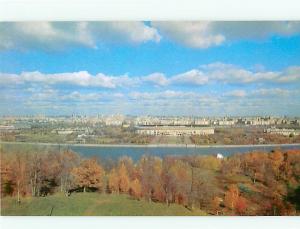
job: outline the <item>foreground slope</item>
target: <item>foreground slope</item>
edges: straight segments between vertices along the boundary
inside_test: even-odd
[[[150,203],[144,200],[134,200],[126,195],[113,195],[93,193],[77,193],[67,197],[61,194],[44,197],[39,197],[31,198],[33,197],[23,198],[21,204],[16,203],[16,198],[5,197],[7,198],[2,199],[1,208],[1,215],[20,215],[43,216],[103,216],[126,216],[139,215],[143,216],[168,215],[178,216],[183,215],[205,215],[205,212],[199,210],[191,211],[180,205],[173,204],[168,207],[166,204],[158,203]]]

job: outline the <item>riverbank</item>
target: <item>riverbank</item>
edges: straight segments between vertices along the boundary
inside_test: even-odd
[[[184,144],[147,144],[143,145],[135,144],[78,144],[70,143],[72,144],[64,143],[61,144],[57,143],[50,143],[28,142],[4,142],[0,141],[0,144],[6,144],[31,145],[52,146],[72,146],[93,147],[123,147],[121,148],[127,147],[148,148],[160,148],[164,147],[169,148],[230,148],[251,147],[271,147],[292,146],[299,146],[300,148],[300,143],[280,144],[264,144],[242,145],[206,145]]]

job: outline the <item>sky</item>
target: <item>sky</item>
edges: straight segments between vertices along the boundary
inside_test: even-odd
[[[300,116],[300,21],[238,22],[206,21],[155,21],[151,22],[133,21],[124,22],[0,22],[0,115],[99,115],[121,114],[130,115],[221,116]]]

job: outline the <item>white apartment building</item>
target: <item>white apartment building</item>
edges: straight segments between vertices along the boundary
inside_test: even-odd
[[[194,125],[210,125],[210,120],[203,118],[205,119],[195,119],[194,123],[196,124]]]
[[[209,135],[214,134],[214,128],[210,127],[196,127],[176,126],[155,126],[151,127],[147,126],[148,127],[138,127],[137,132],[139,134],[145,135],[162,136],[175,136],[190,135],[188,136],[195,135]]]
[[[278,134],[282,135],[287,136],[293,135],[296,136],[300,134],[300,131],[299,130],[291,129],[285,129],[273,128],[269,128],[264,131],[267,133],[274,134]]]
[[[235,124],[235,121],[231,120],[219,120],[218,122],[219,126],[231,126]]]

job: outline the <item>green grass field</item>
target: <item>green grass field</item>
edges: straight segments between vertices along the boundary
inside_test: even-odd
[[[45,197],[31,197],[23,198],[20,204],[17,203],[16,198],[6,197],[1,200],[1,215],[5,215],[18,216],[22,215],[33,216],[50,216],[48,215],[57,216],[166,216],[176,216],[206,215],[205,212],[198,210],[191,211],[180,205],[173,204],[168,207],[166,204],[149,202],[142,200],[134,200],[126,195],[120,195],[92,193],[76,193],[67,198],[63,193]]]

